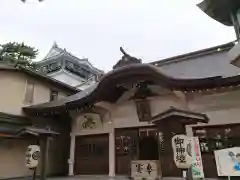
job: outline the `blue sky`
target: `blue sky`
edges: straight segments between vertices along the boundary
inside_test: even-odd
[[[224,26],[210,18],[198,9],[195,5],[201,0],[186,0],[182,1],[178,0],[46,0],[41,3],[37,3],[37,0],[30,0],[25,4],[18,0],[5,0],[1,2],[1,9],[0,16],[1,20],[0,37],[0,43],[11,41],[23,41],[39,49],[39,55],[36,60],[41,60],[46,54],[51,47],[54,41],[61,47],[66,49],[73,54],[79,57],[87,57],[92,64],[98,68],[108,71],[122,56],[119,50],[120,45],[130,54],[137,57],[142,58],[143,62],[150,62],[173,56],[229,42],[235,40],[235,36],[233,28]]]

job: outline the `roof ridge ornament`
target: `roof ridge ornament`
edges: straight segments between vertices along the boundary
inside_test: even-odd
[[[125,51],[121,46],[120,49],[120,50],[123,54],[122,58],[113,66],[113,70],[114,69],[128,65],[137,64],[141,64],[142,62],[142,60],[135,57],[131,56],[127,53]]]
[[[58,48],[57,42],[55,41],[54,40],[53,47],[54,48]]]
[[[120,47],[120,51],[122,52],[124,56],[129,57],[130,57],[130,55],[126,53],[122,47]]]

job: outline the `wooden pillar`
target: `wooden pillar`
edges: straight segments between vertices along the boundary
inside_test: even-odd
[[[110,133],[109,131],[109,176],[111,177],[115,177],[115,136],[114,127]]]
[[[163,134],[163,151],[160,150],[159,154],[159,158],[161,166],[162,174],[163,177],[180,177],[182,176],[182,172],[176,167],[173,158],[172,141],[172,137],[176,134],[184,134],[186,133],[184,125],[178,120],[180,119],[174,119],[172,116],[171,119],[166,119],[162,120],[158,123],[156,123],[158,128],[159,129],[157,130]]]
[[[172,152],[172,147],[171,140],[172,142],[172,137],[177,134],[186,134],[186,132],[184,124],[183,124],[176,119],[167,119],[163,122],[159,124],[158,125],[158,130],[163,133],[164,139],[164,145],[166,149],[165,150],[170,152],[171,150]]]
[[[74,169],[75,153],[75,138],[76,140],[75,134],[71,133],[70,135],[71,139],[70,146],[70,154],[68,162],[69,164],[69,170],[68,174],[69,176],[73,176],[74,174]]]
[[[48,159],[49,153],[48,155],[49,146],[50,142],[48,137],[44,137],[43,139],[42,137],[42,151],[41,155],[42,154],[41,158],[42,162],[41,175],[41,180],[46,180],[47,172]]]
[[[186,135],[189,136],[194,136],[192,126],[191,125],[187,125],[185,126],[186,130]]]

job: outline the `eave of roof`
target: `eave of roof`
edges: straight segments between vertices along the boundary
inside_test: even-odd
[[[208,123],[209,121],[209,119],[206,114],[198,113],[190,111],[179,109],[173,108],[175,107],[169,107],[171,108],[167,110],[152,117],[150,121],[150,122],[154,124],[158,124],[165,123],[164,120],[169,121],[166,119],[172,119],[172,117],[178,117],[177,120],[182,121],[182,123],[192,124],[196,124],[199,122],[204,123]],[[184,119],[181,119],[182,118]]]
[[[40,104],[38,104],[30,106],[23,107],[23,110],[27,112],[27,113],[35,110],[39,110],[43,108],[43,110],[48,110],[54,108],[56,110],[64,110],[66,104],[68,103],[85,97],[89,94],[90,94],[97,88],[98,84],[99,83],[97,83],[80,92],[70,96],[63,98],[62,99],[53,101]]]
[[[17,66],[15,69],[15,67],[10,65],[6,65],[2,64],[1,66],[0,64],[0,71],[2,70],[6,71],[10,71],[21,72],[25,73],[39,80],[47,82],[51,84],[52,85],[65,90],[74,94],[75,93],[79,92],[80,90],[76,88],[66,84],[60,81],[54,79],[45,75],[30,69],[22,66]]]
[[[221,23],[227,26],[233,26],[233,23],[231,18],[231,14],[236,12],[236,11],[240,6],[240,1],[238,0],[205,0],[203,1],[197,5],[202,11],[212,18]]]
[[[192,52],[185,54],[180,55],[168,58],[156,61],[151,62],[150,64],[152,64],[156,66],[161,66],[167,64],[173,63],[175,62],[179,62],[185,60],[192,59],[208,55],[216,53],[218,53],[230,50],[235,44],[236,41],[233,41],[231,42],[217,46],[212,47],[204,49],[197,51]]]
[[[27,127],[21,128],[17,133],[16,131],[16,136],[32,135],[33,136],[43,136],[47,137],[59,135],[59,133],[48,129],[33,127],[29,126],[31,127]]]
[[[209,119],[206,114],[198,113],[190,111],[179,109],[173,108],[175,107],[169,107],[171,108],[157,115],[152,117],[150,122],[156,124],[161,123],[161,121],[165,121],[163,120],[174,116],[183,117],[184,119],[188,119],[193,122],[189,122],[187,123],[194,124],[198,122],[204,123],[208,123],[209,121]]]
[[[171,90],[177,90],[185,92],[191,92],[197,90],[202,90],[220,88],[228,86],[239,85],[240,83],[240,75],[232,77],[216,77],[197,79],[177,79],[166,75],[161,72],[160,68],[149,64],[136,64],[119,68],[112,71],[108,73],[97,83],[83,91],[58,101],[55,101],[38,105],[25,107],[23,108],[27,113],[34,112],[62,111],[76,108],[84,106],[87,104],[93,104],[97,102],[103,101],[107,101],[112,102],[112,94],[118,94],[117,89],[112,89],[117,87],[120,83],[136,82],[140,79],[141,80],[148,81],[150,80],[156,84],[157,84]]]
[[[7,113],[1,112],[0,113],[0,137],[14,137],[17,132],[22,128],[25,126],[31,126],[32,124],[32,120],[29,118],[25,116],[15,115]]]
[[[31,124],[31,119],[25,116],[15,115],[7,113],[1,112],[0,113],[0,123],[7,123],[11,124],[22,125]]]

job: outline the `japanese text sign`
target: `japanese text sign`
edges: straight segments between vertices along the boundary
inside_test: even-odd
[[[199,139],[196,137],[192,137],[192,145],[193,149],[192,154],[193,158],[192,169],[192,174],[194,179],[203,178],[204,178],[204,174],[203,169],[201,153],[199,143]]]
[[[136,161],[132,161],[131,166],[131,177],[135,179],[141,178],[150,179],[154,179],[158,178],[158,161],[152,160],[138,160]]]
[[[214,151],[215,159],[217,168],[218,176],[240,176],[240,147],[232,147],[234,148],[230,148],[219,150]]]
[[[174,161],[177,167],[181,169],[185,169],[189,168],[192,164],[193,160],[192,155],[192,138],[185,135],[174,135],[172,139],[172,144],[174,159]]]

